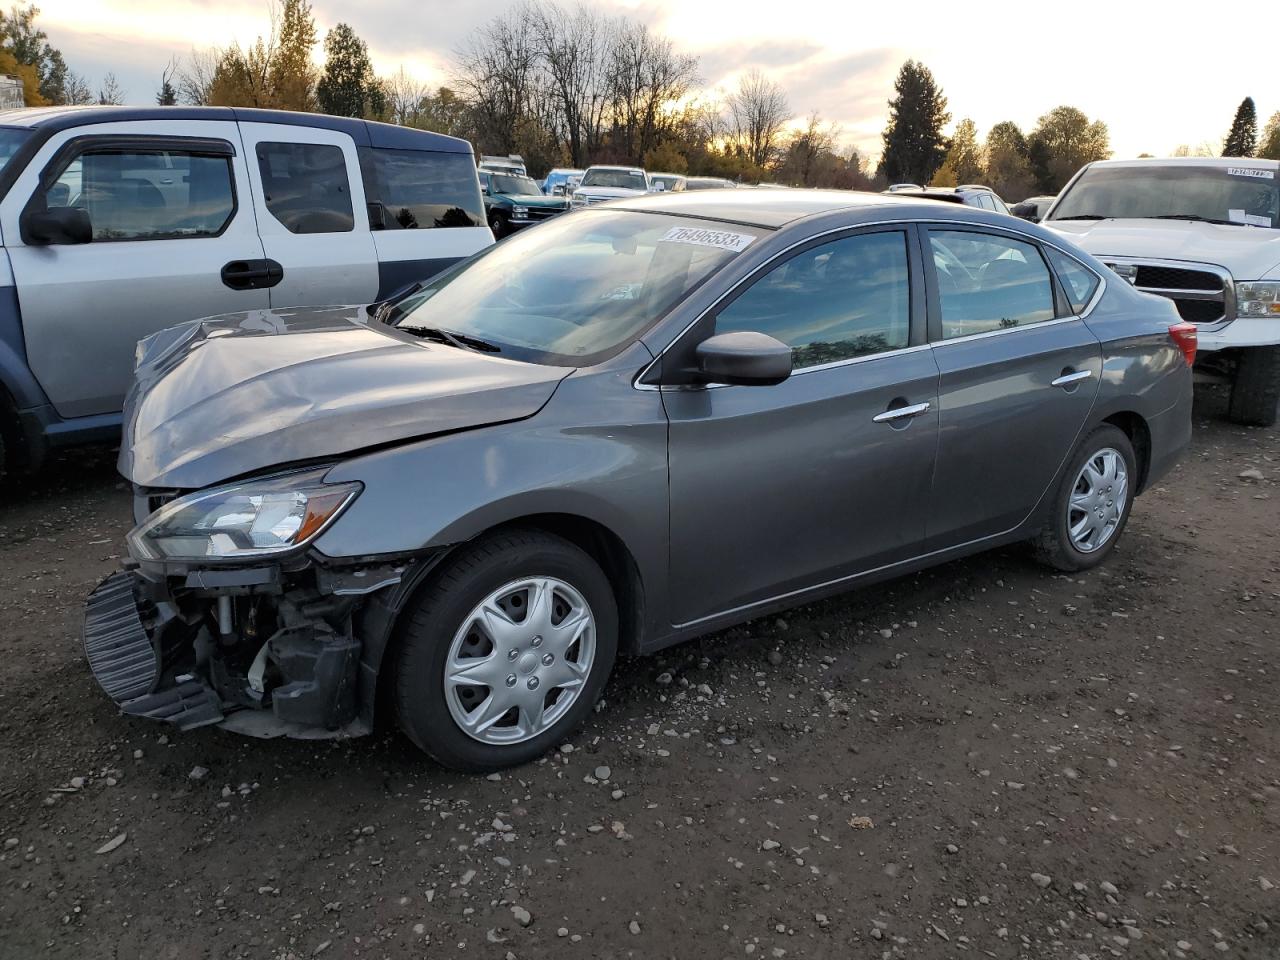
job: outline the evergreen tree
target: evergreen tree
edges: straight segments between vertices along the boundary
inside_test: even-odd
[[[883,134],[884,146],[880,169],[890,182],[909,182],[928,184],[944,161],[947,151],[947,141],[941,130],[950,119],[946,98],[925,65],[910,59],[903,64],[895,81],[895,97],[889,101],[890,122]]]
[[[326,34],[324,43],[326,58],[324,69],[316,88],[316,95],[321,111],[333,115],[355,117],[380,117],[386,112],[386,96],[374,73],[366,43],[358,37],[350,26],[344,23],[340,23]]]
[[[1253,157],[1257,147],[1257,120],[1255,104],[1251,97],[1246,97],[1239,105],[1225,143],[1223,157]]]
[[[172,82],[172,76],[176,65],[172,61],[162,74],[162,83],[156,95],[156,103],[161,106],[172,106],[177,104],[178,98],[177,91]]]

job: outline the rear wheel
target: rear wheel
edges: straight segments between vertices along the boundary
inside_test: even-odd
[[[1091,432],[1079,446],[1070,461],[1055,496],[1051,518],[1036,540],[1036,549],[1039,560],[1060,570],[1075,571],[1091,568],[1101,563],[1114,548],[1129,517],[1137,479],[1136,457],[1128,437],[1117,427],[1105,425]]]
[[[1280,406],[1280,346],[1243,348],[1238,359],[1230,397],[1229,416],[1233,422],[1255,426],[1271,426],[1275,424]]]
[[[531,761],[559,742],[583,721],[602,691],[617,650],[617,612],[610,584],[598,565],[587,554],[566,540],[536,531],[517,531],[487,537],[466,548],[425,591],[405,630],[396,667],[396,695],[400,725],[411,740],[443,765],[467,771],[489,771]]]

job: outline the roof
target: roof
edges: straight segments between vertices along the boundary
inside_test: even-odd
[[[1198,166],[1224,169],[1228,167],[1252,167],[1266,169],[1280,169],[1280,161],[1257,158],[1223,157],[1170,157],[1168,158],[1147,158],[1128,160],[1106,160],[1093,162],[1088,166],[1114,168],[1133,167]]]
[[[913,205],[911,196],[831,190],[794,189],[790,190],[756,190],[692,191],[652,194],[623,199],[608,204],[606,209],[627,209],[728,221],[770,228],[776,228],[810,215],[842,209]]]
[[[916,189],[902,189],[894,191],[890,196],[905,198],[917,197],[950,202],[963,203],[964,198],[960,190],[968,188],[950,188],[929,187]],[[984,189],[977,192],[992,192]]]
[[[51,133],[72,128],[102,123],[154,120],[215,120],[286,124],[347,132],[361,146],[472,154],[471,145],[465,140],[437,133],[372,121],[320,114],[250,108],[161,106],[147,107],[113,106],[57,107],[26,108],[0,111],[0,126],[18,126]]]
[[[624,171],[630,173],[644,173],[643,168],[629,165],[594,164],[587,168],[589,170],[615,170]]]

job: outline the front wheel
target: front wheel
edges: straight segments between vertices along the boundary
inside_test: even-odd
[[[490,216],[489,221],[490,229],[494,236],[495,240],[502,239],[506,232],[505,226],[502,218],[495,213]]]
[[[590,556],[566,540],[536,531],[515,531],[487,537],[465,548],[427,588],[402,635],[395,679],[399,724],[412,741],[443,765],[466,771],[487,772],[535,760],[580,725],[602,692],[617,653],[617,608],[608,579]]]
[[[1243,348],[1238,359],[1229,401],[1229,417],[1233,422],[1246,425],[1268,427],[1275,424],[1280,406],[1280,346]]]
[[[1128,437],[1117,427],[1105,425],[1093,431],[1081,442],[1069,463],[1055,495],[1051,516],[1035,543],[1038,558],[1054,568],[1068,572],[1089,569],[1101,563],[1114,548],[1128,520],[1137,481],[1136,457]]]

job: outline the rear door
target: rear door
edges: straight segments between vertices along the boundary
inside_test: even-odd
[[[70,418],[119,412],[131,378],[136,341],[166,327],[205,316],[268,306],[268,290],[255,285],[229,285],[223,280],[226,266],[260,260],[264,255],[256,230],[243,147],[234,121],[157,120],[99,124],[63,131],[50,138],[0,203],[0,217],[20,303],[28,364],[60,416]],[[61,207],[77,207],[88,213],[93,235],[90,243],[35,243],[20,225],[24,210],[41,211]]]
[[[350,135],[340,131],[282,124],[240,122],[259,230],[266,257],[280,274],[270,293],[271,307],[373,302],[378,293],[378,270],[356,147]]]
[[[930,549],[957,545],[1010,530],[1028,517],[1074,446],[1090,412],[1099,387],[1102,364],[1101,346],[1059,289],[1038,244],[1000,231],[935,226],[926,232],[925,245],[933,262],[926,264],[931,290],[930,334],[940,375],[938,458],[928,523]]]

